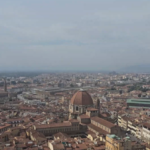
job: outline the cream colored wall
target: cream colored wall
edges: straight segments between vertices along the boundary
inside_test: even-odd
[[[150,150],[150,148],[146,147],[146,150]]]
[[[112,138],[109,138],[107,135],[106,140],[105,146],[106,150],[125,150],[125,147],[121,145],[122,144],[118,142],[120,141],[117,141]],[[130,142],[126,142],[125,144],[127,148],[128,147],[129,150],[131,150],[131,143]]]
[[[54,150],[53,146],[48,140],[48,146],[50,150]]]
[[[91,140],[92,142],[94,140],[92,136],[89,134],[88,134],[87,138]]]
[[[150,130],[147,129],[143,127],[142,130],[142,139],[147,142],[148,142],[149,145],[150,143]]]
[[[91,106],[82,106],[69,104],[69,112],[72,113],[80,113],[78,114],[86,113],[86,108],[93,107],[93,105]],[[78,111],[76,111],[76,107],[78,107]]]

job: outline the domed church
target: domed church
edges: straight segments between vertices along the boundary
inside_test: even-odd
[[[94,106],[93,101],[91,97],[88,92],[85,91],[81,89],[81,90],[75,93],[70,102],[69,107],[69,118],[76,119],[77,117],[78,116],[82,114],[86,113],[87,108],[93,108]]]
[[[62,123],[58,123],[56,126],[56,123],[48,125],[46,123],[46,131],[42,124],[40,127],[39,125],[35,126],[35,129],[38,131],[43,133],[44,135],[49,136],[53,135],[54,133],[61,132],[65,133],[70,134],[76,135],[83,134],[88,131],[91,131],[97,135],[100,135],[99,138],[103,139],[103,137],[106,137],[106,134],[113,134],[117,135],[120,134],[120,128],[112,123],[107,121],[102,118],[100,118],[100,101],[98,98],[96,108],[94,108],[94,106],[93,101],[91,97],[86,91],[82,90],[81,90],[76,93],[75,93],[70,101],[69,108],[69,120]]]

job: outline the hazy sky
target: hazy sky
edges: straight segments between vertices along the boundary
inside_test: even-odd
[[[116,70],[127,66],[139,64],[150,64],[150,0],[0,0],[0,70]]]

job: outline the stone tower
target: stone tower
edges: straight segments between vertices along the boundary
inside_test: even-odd
[[[97,106],[98,112],[98,116],[100,116],[100,101],[101,100],[97,99]]]

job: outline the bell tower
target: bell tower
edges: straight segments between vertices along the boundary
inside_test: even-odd
[[[100,101],[101,100],[97,99],[97,106],[98,112],[98,116],[100,116]]]

